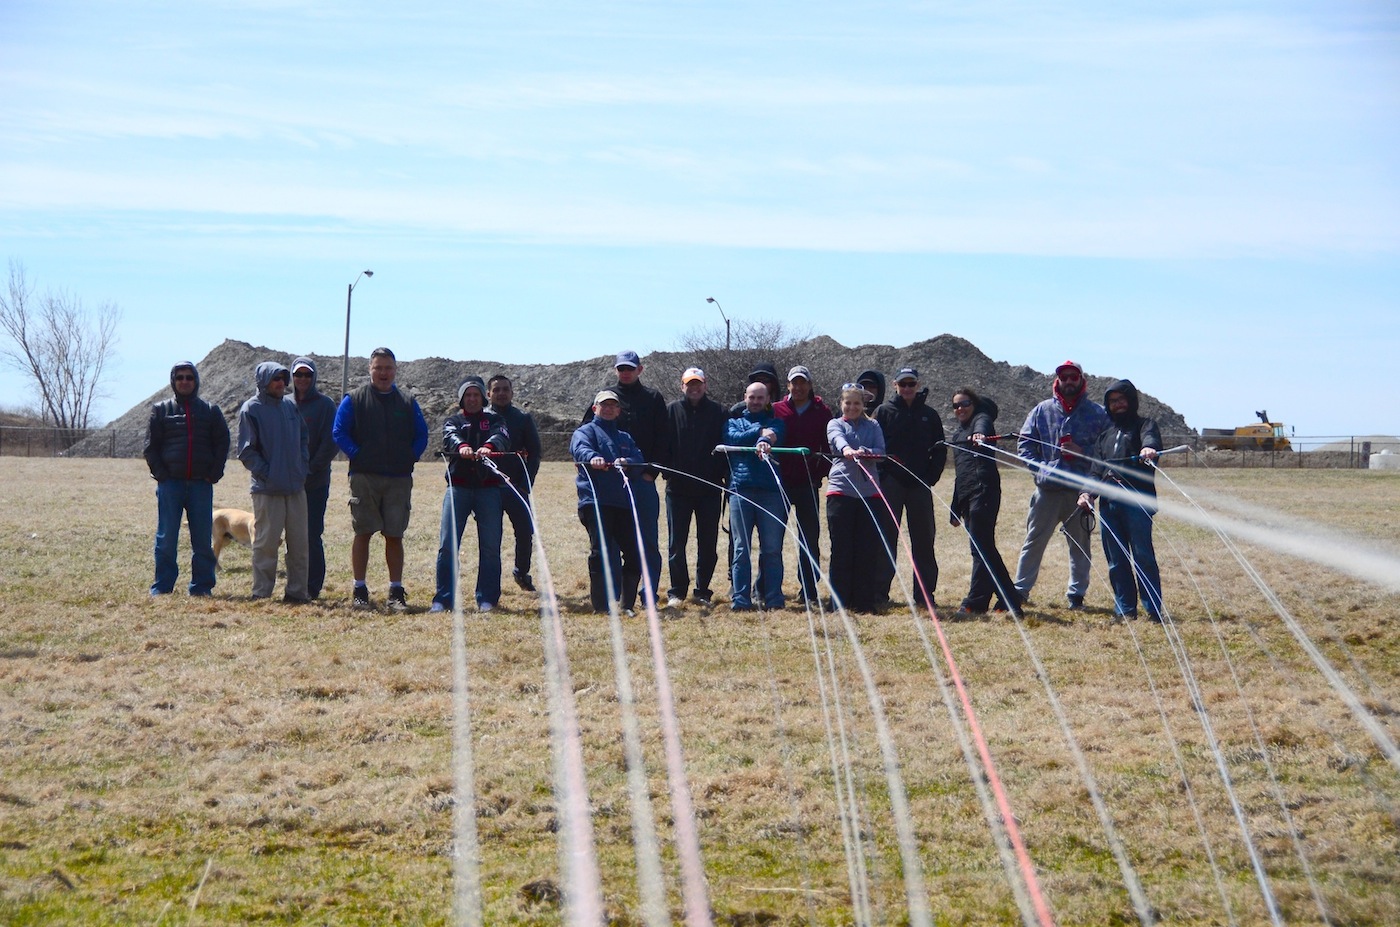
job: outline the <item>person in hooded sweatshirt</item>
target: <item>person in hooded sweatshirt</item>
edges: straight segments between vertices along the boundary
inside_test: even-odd
[[[436,563],[436,586],[431,612],[451,611],[454,606],[454,569],[468,516],[475,516],[477,529],[478,563],[474,595],[478,612],[486,613],[496,608],[501,592],[501,549],[503,533],[503,479],[482,461],[483,454],[509,452],[512,440],[501,416],[487,407],[486,383],[480,376],[467,376],[457,389],[459,410],[444,421],[442,452],[447,461],[447,484],[440,515],[440,543]]]
[[[335,402],[317,390],[317,368],[310,358],[303,356],[292,361],[291,369],[295,403],[307,430],[309,456],[309,470],[306,483],[309,558],[308,565],[307,594],[311,600],[318,599],[324,584],[326,565],[323,537],[331,480],[331,465],[338,451],[332,432],[336,409]]]
[[[230,432],[220,408],[199,398],[199,375],[193,362],[177,362],[170,370],[171,398],[152,405],[143,453],[152,477],[157,483],[158,519],[154,545],[155,576],[149,592],[152,596],[170,594],[178,577],[178,540],[182,517],[187,517],[192,551],[191,578],[187,592],[193,596],[209,596],[216,582],[217,561],[212,549],[213,487],[223,476],[230,449]]]
[[[277,575],[277,553],[285,535],[286,588],[283,600],[294,603],[308,602],[308,524],[305,485],[309,468],[309,448],[306,428],[293,398],[287,394],[291,378],[289,368],[275,361],[259,362],[255,371],[257,393],[240,407],[238,421],[238,457],[251,475],[250,491],[253,502],[254,526],[252,549],[252,599],[271,597]]]
[[[607,613],[612,602],[619,601],[624,614],[632,614],[642,573],[627,487],[623,477],[623,468],[629,468],[627,475],[635,493],[645,459],[637,443],[628,432],[621,428],[622,405],[616,390],[604,389],[595,395],[590,418],[575,430],[570,443],[570,454],[576,465],[576,487],[579,501],[578,516],[589,536],[590,550],[587,563],[590,583],[590,604],[595,613]]]
[[[966,528],[972,555],[972,567],[969,591],[953,616],[954,620],[970,619],[986,613],[994,595],[1000,601],[996,610],[1009,612],[1015,617],[1020,617],[1020,600],[996,543],[995,533],[1001,499],[1001,483],[995,451],[986,445],[986,438],[993,435],[999,406],[990,398],[980,397],[970,387],[961,387],[952,396],[952,410],[958,426],[947,442],[952,449],[956,477],[949,523]]]
[[[1026,603],[1038,577],[1042,558],[1049,541],[1063,526],[1068,548],[1070,575],[1066,593],[1070,611],[1084,609],[1084,597],[1090,583],[1091,559],[1089,543],[1090,525],[1075,515],[1079,491],[1089,473],[1091,461],[1086,453],[1110,422],[1104,408],[1085,395],[1086,385],[1081,365],[1069,359],[1057,367],[1052,386],[1052,397],[1037,404],[1028,414],[1018,437],[1018,455],[1030,465],[1036,486],[1028,508],[1026,533],[1019,558],[1015,583],[1021,601]]]
[[[892,517],[882,495],[872,506],[879,531],[874,564],[874,587],[876,599],[876,607],[881,609],[889,605],[889,591],[897,571],[896,562],[898,551],[899,527]],[[855,382],[866,391],[865,408],[874,411],[885,402],[886,390],[886,380],[884,374],[878,370],[868,369],[858,375]]]
[[[1154,463],[1163,446],[1159,426],[1154,419],[1139,415],[1139,394],[1130,380],[1118,380],[1105,391],[1104,404],[1112,423],[1098,438],[1091,453],[1094,458],[1091,474],[1092,478],[1129,494],[1101,495],[1093,490],[1080,493],[1078,504],[1088,509],[1098,497],[1102,540],[1115,602],[1115,614],[1121,618],[1136,618],[1139,598],[1150,619],[1160,623],[1162,606],[1160,577],[1152,539],[1153,514],[1157,511]]]

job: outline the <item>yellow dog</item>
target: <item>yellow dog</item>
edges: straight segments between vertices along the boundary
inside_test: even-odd
[[[235,509],[221,508],[213,510],[212,540],[213,552],[217,562],[223,548],[230,540],[235,541],[246,547],[251,548],[254,524],[254,517],[252,513]]]

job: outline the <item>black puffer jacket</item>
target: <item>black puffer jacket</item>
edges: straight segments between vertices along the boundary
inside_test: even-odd
[[[912,403],[907,403],[897,393],[874,410],[874,417],[884,433],[887,455],[900,462],[883,462],[880,466],[881,476],[892,477],[910,487],[919,481],[928,486],[936,485],[945,468],[948,450],[944,441],[945,433],[940,415],[925,402],[929,391],[925,388],[916,394]]]
[[[1114,483],[1155,496],[1155,469],[1136,458],[1143,448],[1150,447],[1158,451],[1164,449],[1157,421],[1139,415],[1139,394],[1130,380],[1118,380],[1105,391],[1104,405],[1107,410],[1109,396],[1118,392],[1128,399],[1128,411],[1118,416],[1110,415],[1112,422],[1100,435],[1090,453],[1095,461],[1091,469],[1093,479]]]
[[[948,440],[952,446],[956,478],[953,496],[953,510],[960,518],[965,517],[975,502],[982,502],[993,497],[1000,499],[1001,483],[996,461],[996,453],[992,448],[972,443],[971,438],[973,434],[995,435],[995,421],[999,411],[997,404],[989,398],[981,396],[967,425],[960,425]]]
[[[199,373],[192,362],[182,361],[172,367],[170,373],[171,390],[175,391],[175,373],[187,369],[195,376],[195,390],[189,397],[182,399],[176,393],[172,398],[153,404],[144,449],[144,456],[152,477],[161,482],[173,479],[203,480],[215,484],[222,478],[229,455],[231,439],[227,423],[219,407],[199,398]]]

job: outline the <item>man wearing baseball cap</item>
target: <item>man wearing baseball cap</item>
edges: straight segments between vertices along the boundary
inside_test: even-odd
[[[1076,517],[1081,481],[1089,475],[1091,461],[1084,454],[1111,423],[1105,409],[1085,396],[1086,385],[1081,365],[1069,359],[1057,367],[1052,386],[1052,397],[1036,405],[1025,419],[1018,442],[1018,455],[1029,463],[1037,486],[1031,499],[1027,519],[1027,530],[1017,569],[1015,584],[1017,595],[1024,604],[1036,582],[1045,548],[1053,534],[1063,525],[1066,534],[1070,564],[1067,598],[1069,610],[1081,610],[1090,579],[1090,527],[1084,518]]]
[[[616,393],[622,409],[617,419],[619,428],[630,435],[647,463],[670,466],[672,459],[667,403],[660,392],[644,385],[640,379],[644,368],[636,351],[620,351],[615,357],[616,383],[603,387]],[[660,580],[661,559],[658,542],[660,498],[654,483],[660,472],[652,467],[642,468],[632,481],[633,491],[642,528],[643,554],[654,591]],[[594,410],[591,406],[583,417],[583,424],[594,419]]]
[[[788,370],[788,395],[773,405],[774,415],[784,424],[785,432],[781,446],[806,448],[813,453],[807,455],[783,454],[778,461],[783,490],[791,503],[802,551],[799,555],[799,577],[802,597],[814,605],[821,596],[819,585],[820,534],[819,489],[831,468],[831,462],[824,456],[828,449],[826,429],[834,413],[814,391],[811,372],[806,366],[797,365]]]
[[[919,390],[919,372],[911,366],[904,366],[894,376],[895,393],[875,409],[874,416],[884,435],[888,459],[880,464],[881,490],[892,514],[897,539],[899,521],[907,520],[913,564],[917,575],[913,592],[916,601],[922,602],[924,592],[932,603],[938,580],[938,566],[935,555],[935,518],[931,487],[938,482],[946,465],[947,449],[941,416],[926,402],[928,389]],[[893,576],[882,571],[876,597],[887,598]]]
[[[693,517],[697,544],[694,598],[699,605],[710,606],[713,594],[710,584],[718,563],[717,547],[722,499],[722,486],[728,476],[724,457],[713,452],[716,446],[723,443],[726,417],[723,407],[707,395],[707,380],[704,370],[690,366],[681,376],[683,397],[667,405],[673,472],[666,472],[666,507],[669,528],[668,547],[669,578],[668,607],[680,607],[689,593],[691,580],[686,549]]]

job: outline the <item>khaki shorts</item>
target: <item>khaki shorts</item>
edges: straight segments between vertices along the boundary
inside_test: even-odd
[[[375,474],[351,473],[350,478],[351,495],[349,501],[354,535],[381,533],[386,537],[402,538],[407,530],[411,508],[412,477],[394,477]]]

